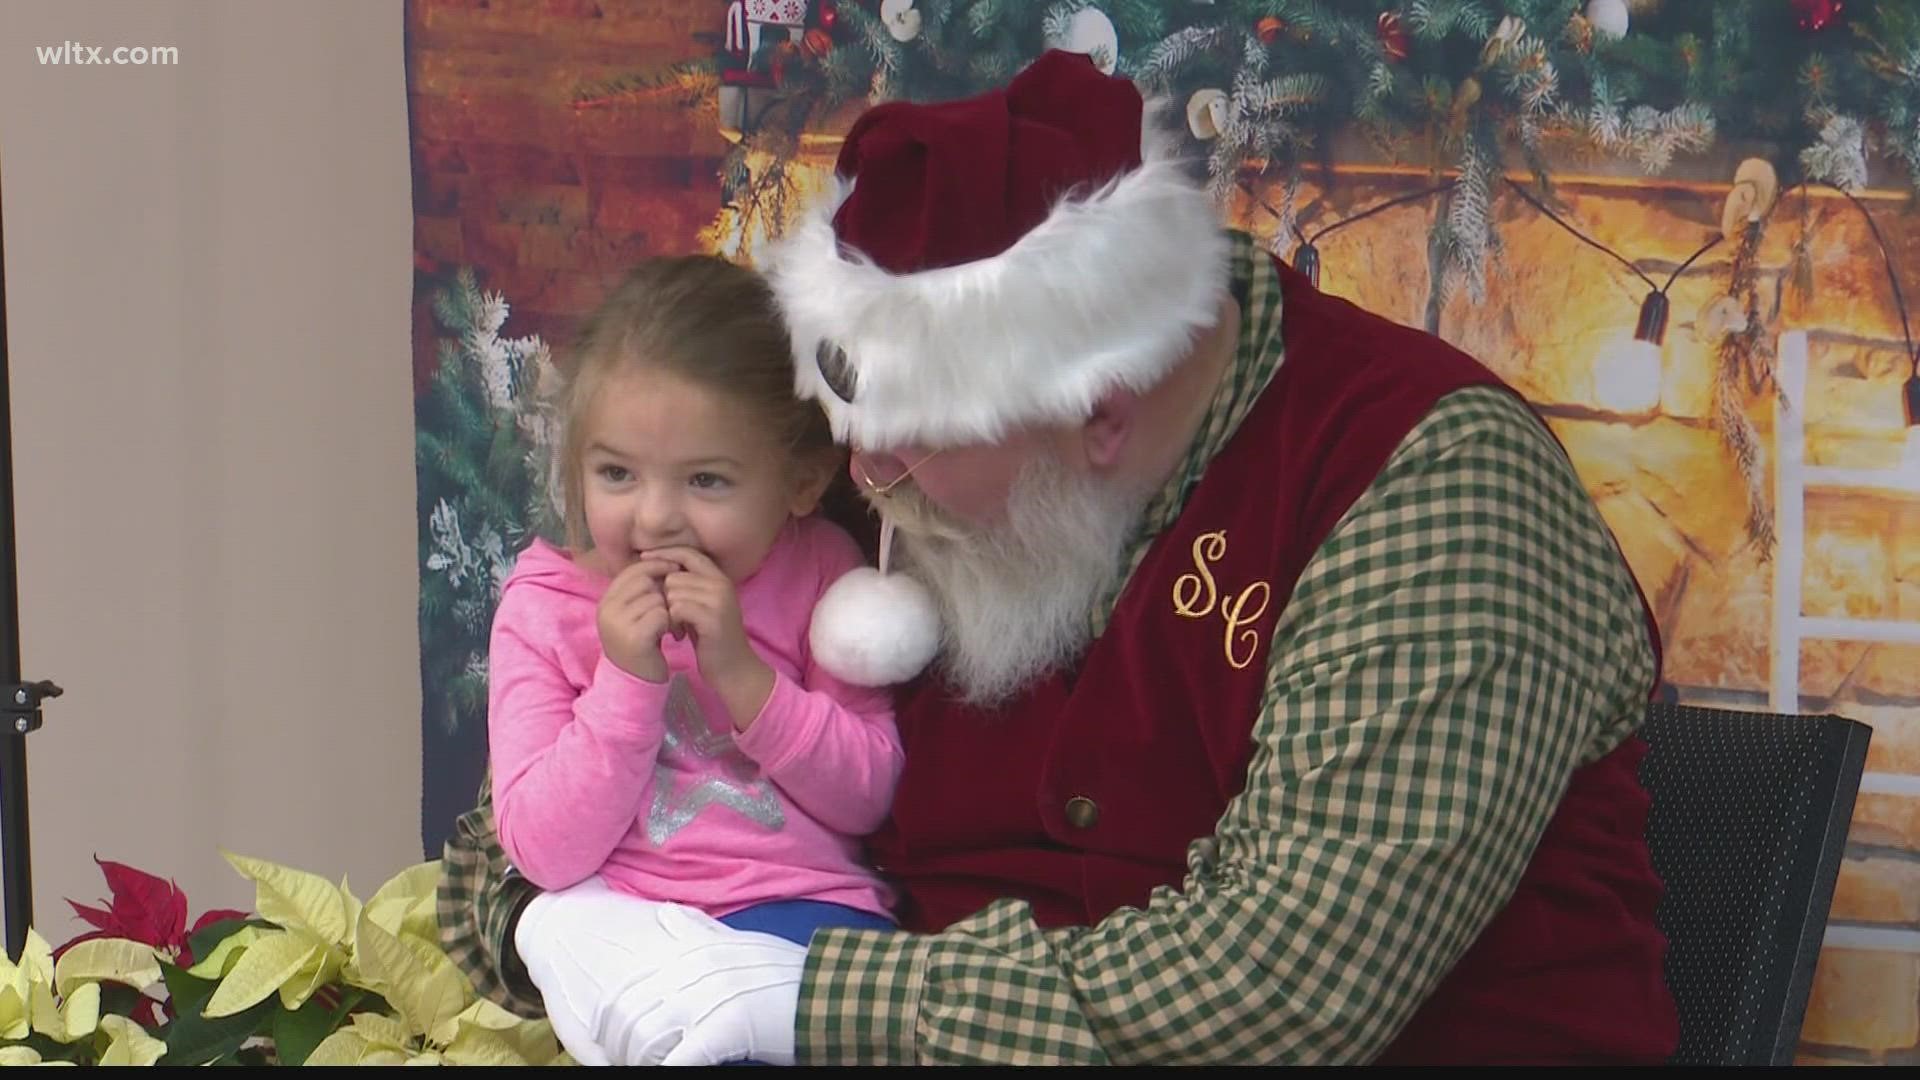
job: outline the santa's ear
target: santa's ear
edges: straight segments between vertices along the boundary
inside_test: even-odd
[[[1116,464],[1133,432],[1139,411],[1139,395],[1124,387],[1116,387],[1104,393],[1095,404],[1093,412],[1083,424],[1080,433],[1084,453],[1089,464],[1098,469],[1111,468]]]

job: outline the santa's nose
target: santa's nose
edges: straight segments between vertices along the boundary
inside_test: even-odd
[[[899,455],[887,452],[859,451],[852,455],[850,463],[850,473],[855,482],[870,488],[883,488],[898,481],[907,473],[908,465]]]

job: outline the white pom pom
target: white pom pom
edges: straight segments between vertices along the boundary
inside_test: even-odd
[[[1626,0],[1589,0],[1584,14],[1596,31],[1608,38],[1617,40],[1624,37],[1629,30],[1630,14]]]
[[[896,685],[908,681],[923,670],[936,655],[940,641],[940,617],[936,604],[922,583],[901,573],[884,574],[872,567],[860,567],[846,573],[828,589],[814,609],[810,630],[810,643],[814,659],[825,670],[849,684],[873,687]]]

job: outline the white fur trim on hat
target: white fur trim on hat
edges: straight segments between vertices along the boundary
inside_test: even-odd
[[[1170,155],[1171,141],[1150,122],[1143,127],[1143,165],[1087,195],[1058,202],[1045,220],[997,256],[955,266],[904,274],[891,274],[857,252],[842,251],[830,222],[852,186],[836,176],[834,195],[812,210],[771,253],[767,272],[793,337],[798,395],[821,402],[839,441],[871,449],[909,444],[940,445],[995,440],[1020,423],[1083,419],[1103,395],[1119,385],[1140,392],[1155,383],[1214,321],[1230,281],[1227,238],[1215,204]],[[822,376],[819,357],[823,348],[844,350],[853,381],[853,402],[843,401]]]

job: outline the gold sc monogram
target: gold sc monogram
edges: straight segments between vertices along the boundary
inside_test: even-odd
[[[1272,588],[1267,581],[1256,581],[1239,591],[1221,595],[1209,566],[1225,556],[1227,539],[1225,531],[1215,531],[1198,536],[1191,547],[1195,572],[1180,575],[1174,582],[1172,598],[1176,614],[1191,619],[1205,618],[1217,609],[1224,621],[1223,648],[1228,663],[1235,669],[1245,669],[1257,654],[1259,634],[1252,626],[1267,610]],[[1257,608],[1247,609],[1257,599]]]

